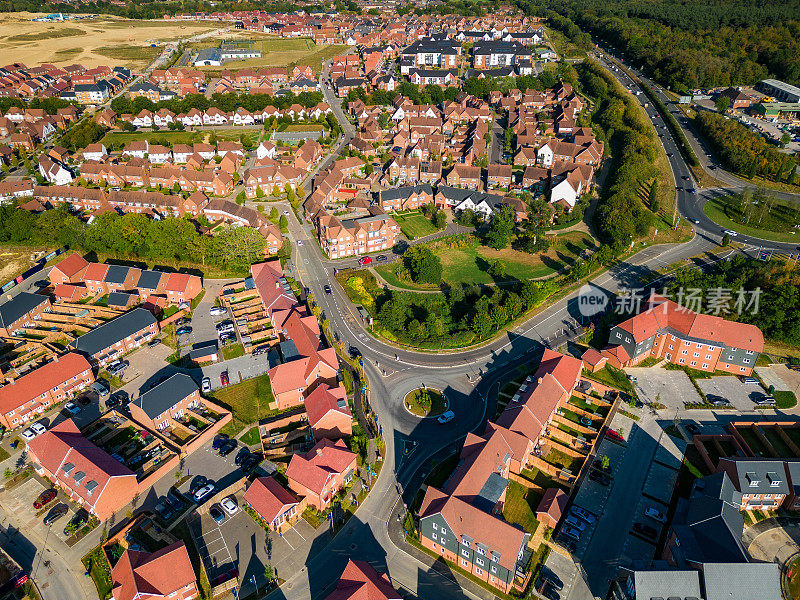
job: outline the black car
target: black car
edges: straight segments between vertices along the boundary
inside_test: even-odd
[[[192,481],[190,485],[190,493],[194,493],[196,490],[200,489],[205,486],[208,482],[208,478],[202,475],[197,475]]]
[[[43,522],[45,526],[50,526],[56,521],[64,516],[68,513],[68,506],[64,503],[59,503],[51,509],[48,513],[44,518]]]
[[[690,434],[695,435],[699,434],[701,431],[701,429],[698,425],[691,423],[685,426],[686,429]]]
[[[655,539],[657,537],[658,533],[654,528],[648,525],[638,522],[633,524],[633,531],[643,536],[651,539]]]
[[[384,255],[379,255],[375,257],[376,262],[383,262],[387,260],[387,257]]]
[[[237,466],[241,466],[250,456],[250,452],[248,448],[244,447],[237,453],[236,459],[235,457],[234,464]]]
[[[604,486],[610,485],[611,480],[606,474],[593,470],[589,474],[589,478],[594,481]]]
[[[240,469],[244,472],[248,472],[257,466],[261,461],[261,457],[258,455],[251,455],[241,464]]]
[[[361,357],[362,355],[360,351],[357,347],[353,346],[350,346],[350,353],[351,357],[356,358]]]
[[[325,293],[327,294],[331,294],[332,292],[331,286],[327,284],[326,283],[323,287]]]
[[[70,529],[74,528],[75,532],[88,522],[89,514],[85,509],[80,509],[73,517],[66,526],[63,531],[64,535],[71,535]]]
[[[83,396],[78,397],[77,402],[83,406],[87,406],[91,403],[91,399],[87,396],[83,395]]]
[[[236,441],[232,439],[228,439],[219,449],[218,452],[220,456],[226,456],[231,453],[236,449],[238,445]]]
[[[230,437],[226,434],[221,433],[216,435],[213,441],[212,446],[213,450],[218,450]]]

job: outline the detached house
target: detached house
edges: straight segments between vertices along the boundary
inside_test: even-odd
[[[351,481],[355,474],[357,455],[349,450],[344,442],[340,440],[332,442],[326,438],[318,442],[307,454],[293,454],[285,475],[288,480],[290,489],[305,498],[309,505],[321,511],[326,509],[335,495]]]

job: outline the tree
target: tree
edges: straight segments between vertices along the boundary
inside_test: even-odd
[[[440,259],[428,247],[416,247],[412,246],[407,249],[403,255],[403,262],[412,280],[417,283],[426,283],[437,284],[441,281],[442,271],[442,265]]]
[[[722,238],[721,243],[722,247],[727,247],[730,243],[730,235],[727,233],[725,233]]]
[[[512,209],[505,205],[500,211],[496,211],[492,215],[488,232],[486,236],[486,241],[487,245],[494,249],[499,250],[503,249],[507,247],[514,229],[514,214]]]
[[[434,226],[438,229],[442,229],[446,226],[447,220],[447,216],[444,210],[438,210],[433,216],[433,222]]]
[[[288,221],[286,216],[285,215],[281,215],[279,221],[279,226],[282,232],[284,232],[284,233],[288,231]]]
[[[715,102],[716,107],[718,112],[724,115],[730,107],[731,103],[729,96],[719,95]]]
[[[498,259],[491,262],[487,272],[494,279],[505,279],[507,271],[505,264],[500,260]]]

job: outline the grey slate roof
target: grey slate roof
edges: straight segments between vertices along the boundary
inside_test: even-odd
[[[107,283],[118,284],[124,283],[131,267],[120,265],[109,265],[104,281]]]
[[[150,270],[143,270],[136,285],[137,287],[142,289],[153,290],[157,289],[159,283],[163,274],[162,272]]]
[[[390,201],[398,199],[404,199],[414,194],[422,192],[433,196],[433,189],[431,185],[426,183],[412,186],[404,186],[380,191],[380,198],[385,201]]]
[[[76,350],[92,356],[129,336],[138,332],[144,328],[157,322],[154,316],[144,308],[136,308],[90,331],[73,341],[70,345]]]
[[[732,465],[734,472],[738,474],[738,481],[733,481],[738,490],[743,494],[787,494],[791,491],[787,479],[783,460],[732,459],[723,458],[718,462],[721,467]]]
[[[635,571],[634,578],[635,600],[650,600],[654,598],[677,598],[681,600],[688,598],[701,598],[700,573],[694,570],[682,571],[666,570],[662,571]]]
[[[12,299],[0,304],[0,326],[7,327],[32,310],[36,308],[43,303],[47,302],[48,298],[41,295],[25,292],[21,292],[12,298]]]
[[[189,375],[178,373],[138,397],[133,403],[141,408],[149,418],[156,418],[185,398],[198,390],[198,386]]]
[[[107,301],[107,306],[116,306],[127,307],[131,301],[131,298],[135,296],[138,298],[138,294],[132,294],[124,292],[113,292],[109,294]]]
[[[782,596],[780,584],[780,573],[778,563],[768,563],[730,564],[720,563],[705,563],[703,567],[705,586],[705,600],[780,600]]]

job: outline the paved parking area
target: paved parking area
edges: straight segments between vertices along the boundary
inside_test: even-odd
[[[773,385],[776,391],[796,391],[800,385],[800,372],[789,369],[786,365],[780,364],[777,364],[766,367],[756,367],[755,370],[767,386]]]
[[[192,332],[189,336],[185,336],[188,340],[189,348],[196,345],[218,340],[216,328],[216,324],[220,321],[230,317],[228,314],[220,316],[212,316],[208,313],[214,305],[216,299],[219,295],[224,285],[233,280],[212,280],[204,282],[206,292],[204,296],[192,313],[192,318],[191,322]]]
[[[273,532],[267,532],[241,508],[235,515],[227,515],[222,524],[218,524],[206,513],[193,520],[190,525],[198,546],[198,550],[211,580],[235,566],[239,571],[239,582],[252,584],[255,576],[257,585],[265,585],[264,566],[270,563],[278,576],[286,580],[304,567],[316,533],[312,526],[301,518],[291,530],[281,535]],[[236,497],[238,506],[242,505],[241,494]]]
[[[753,401],[754,399],[767,394],[760,384],[745,384],[738,377],[732,376],[719,376],[706,379],[697,379],[698,387],[708,396],[720,396],[729,400],[732,406],[741,411],[752,411],[756,406]]]
[[[212,390],[222,388],[222,384],[220,376],[223,371],[228,371],[230,385],[234,385],[244,380],[267,373],[271,367],[276,365],[271,364],[269,358],[269,353],[265,353],[255,356],[247,354],[230,360],[212,364],[202,367],[202,377],[209,377]]]
[[[33,503],[40,493],[46,489],[39,480],[34,477],[30,477],[24,482],[3,494],[3,505],[5,509],[11,512],[24,523],[25,529],[35,529],[43,540],[47,535],[54,536],[63,542],[69,537],[62,532],[75,513],[72,505],[64,500],[63,494],[59,494],[57,498],[49,503],[44,511],[37,515],[40,511],[33,508]],[[61,502],[65,502],[69,509],[68,513],[52,525],[48,535],[47,528],[43,523],[43,519],[47,512]]]
[[[196,451],[185,458],[182,471],[190,476],[190,480],[183,483],[178,489],[182,492],[188,494],[193,479],[199,475],[205,476],[211,482],[216,483],[218,490],[227,487],[245,475],[235,464],[235,457],[243,446],[239,444],[236,450],[224,457],[219,455],[212,447],[213,442],[209,441]]]
[[[665,405],[668,409],[677,410],[683,409],[686,403],[701,403],[702,399],[686,373],[680,370],[667,370],[660,368],[636,368],[625,370],[629,374],[636,378],[634,385],[641,400],[652,402],[659,402]]]

